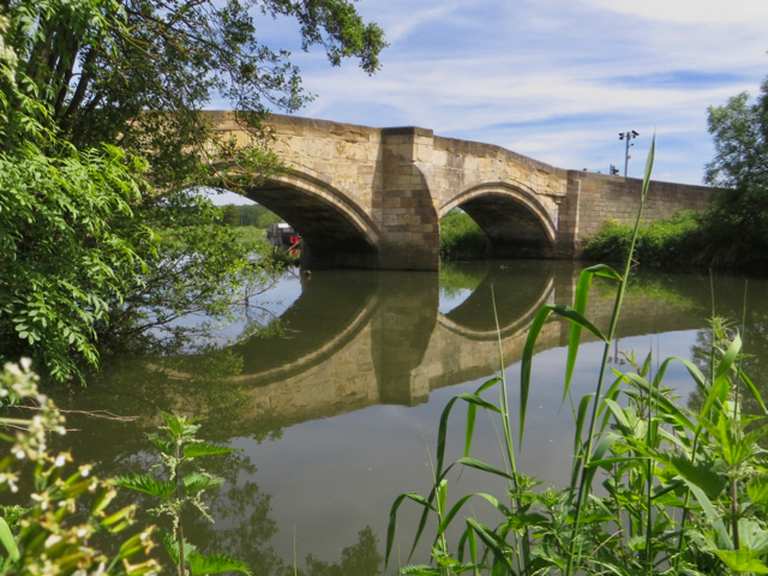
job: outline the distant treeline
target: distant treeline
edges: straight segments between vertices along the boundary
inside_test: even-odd
[[[260,228],[266,228],[271,224],[282,221],[280,217],[261,205],[255,204],[253,205],[226,205],[222,207],[223,213],[223,220],[225,224],[233,226],[254,226]]]

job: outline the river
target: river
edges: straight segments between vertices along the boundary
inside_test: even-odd
[[[236,311],[236,319],[218,328],[209,346],[174,357],[129,357],[112,359],[85,390],[57,394],[62,406],[131,416],[131,421],[70,416],[70,425],[79,430],[67,436],[78,459],[98,463],[102,474],[116,474],[145,469],[150,451],[145,434],[158,425],[161,410],[197,415],[204,436],[236,448],[235,455],[215,462],[213,468],[227,480],[210,505],[216,525],[190,519],[192,539],[204,547],[224,550],[249,562],[257,576],[277,575],[296,558],[305,575],[366,576],[380,573],[389,505],[400,491],[428,491],[439,414],[452,395],[474,389],[499,369],[499,346],[491,303],[493,287],[500,322],[501,352],[516,416],[520,359],[529,324],[537,308],[545,303],[570,304],[580,265],[567,262],[515,261],[444,265],[442,273],[334,271],[287,275],[269,291]],[[753,379],[762,383],[761,367],[768,361],[768,282],[761,280],[679,274],[641,274],[630,284],[611,361],[615,368],[626,368],[626,353],[644,357],[650,350],[655,360],[674,354],[692,359],[707,336],[707,319],[714,304],[717,313],[738,322],[745,316],[745,344]],[[567,326],[554,320],[543,328],[535,357],[525,445],[521,451],[520,469],[546,484],[564,484],[570,463],[573,423],[572,404],[594,387],[601,345],[586,338],[577,363],[571,401],[561,402]],[[488,418],[478,418],[473,456],[498,462],[498,432]],[[612,287],[597,283],[586,313],[597,326],[606,327],[612,303]],[[417,512],[411,508],[402,514],[395,562],[405,562]],[[449,454],[455,457],[463,450],[464,412],[456,412],[449,427]],[[451,481],[452,494],[497,487],[468,472]],[[671,369],[665,382],[687,403],[694,388],[682,369]],[[272,318],[268,329],[252,330]]]

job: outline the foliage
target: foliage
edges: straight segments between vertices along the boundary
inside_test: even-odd
[[[46,574],[122,574],[139,576],[159,573],[159,565],[148,556],[154,546],[152,538],[153,526],[137,532],[134,525],[135,506],[131,505],[116,509],[112,504],[118,494],[114,482],[96,477],[90,464],[76,466],[69,452],[54,453],[50,445],[50,434],[64,435],[65,420],[53,402],[37,390],[38,378],[30,369],[30,361],[25,359],[19,364],[6,364],[0,374],[0,396],[5,408],[0,424],[4,430],[2,438],[12,446],[0,461],[0,491],[13,493],[22,506],[2,507],[0,515],[0,573],[29,575]],[[35,412],[31,418],[21,416],[27,411]],[[9,414],[9,407],[22,414]]]
[[[0,263],[5,273],[0,281],[0,341],[7,356],[34,355],[56,380],[83,379],[82,366],[98,365],[97,344],[155,343],[158,327],[176,342],[187,333],[175,321],[191,313],[220,314],[244,292],[257,293],[281,266],[263,243],[239,243],[235,232],[218,227],[220,211],[188,191],[192,185],[227,186],[239,192],[280,167],[260,123],[269,105],[295,110],[308,98],[287,52],[272,50],[257,40],[254,10],[275,18],[285,16],[298,19],[305,48],[321,43],[334,66],[346,57],[357,56],[366,72],[375,72],[384,42],[380,27],[364,23],[349,1],[285,2],[281,0],[137,2],[133,0],[7,0],[0,21]],[[237,110],[237,120],[253,134],[245,147],[220,139],[198,112],[215,96],[225,97]]]
[[[164,474],[160,477],[143,473],[120,477],[117,481],[118,485],[133,491],[149,496],[158,501],[158,505],[152,510],[158,517],[167,517],[172,529],[163,533],[163,539],[169,558],[176,567],[179,576],[201,576],[213,574],[232,573],[250,574],[249,568],[242,562],[223,554],[203,554],[184,536],[184,510],[193,509],[203,516],[213,522],[203,498],[207,491],[215,489],[223,482],[221,478],[207,472],[196,463],[198,459],[229,454],[231,449],[205,442],[196,437],[200,427],[184,417],[169,414],[165,414],[161,433],[150,435],[150,440],[159,453]]]
[[[483,280],[483,276],[482,271],[472,270],[465,267],[459,267],[449,261],[440,266],[439,275],[439,281],[440,289],[447,297],[454,297],[460,295],[463,291],[474,292]]]
[[[264,135],[259,124],[270,106],[295,111],[311,97],[302,88],[300,75],[287,50],[271,48],[259,39],[263,20],[290,17],[299,24],[303,48],[322,45],[332,65],[339,65],[344,58],[357,57],[363,69],[372,74],[379,66],[378,54],[385,45],[381,28],[364,22],[349,0],[236,0],[218,1],[160,0],[5,0],[2,7],[9,24],[5,39],[15,52],[23,76],[10,79],[27,84],[38,105],[47,111],[61,135],[79,147],[91,147],[105,142],[117,145],[150,159],[152,180],[166,189],[192,180],[201,185],[201,177],[212,172],[208,159],[242,161],[229,143],[219,140],[199,112],[215,97],[226,100],[244,127],[254,130],[253,152],[263,151]]]
[[[456,209],[448,213],[440,222],[440,254],[442,258],[448,260],[482,258],[487,256],[489,251],[489,244],[486,235],[473,219],[463,211]]]
[[[453,398],[442,412],[437,439],[435,481],[427,496],[407,492],[396,499],[391,508],[387,542],[387,559],[391,553],[399,507],[407,500],[419,505],[423,512],[415,535],[413,551],[431,515],[436,521],[431,564],[404,568],[402,574],[441,575],[468,573],[515,574],[687,574],[768,573],[768,509],[764,488],[768,474],[768,461],[760,443],[768,431],[764,423],[768,411],[755,385],[742,370],[741,337],[714,323],[706,371],[681,358],[666,358],[652,375],[650,355],[641,363],[630,357],[630,371],[615,370],[612,384],[606,383],[608,361],[631,269],[655,151],[652,145],[638,212],[622,274],[602,264],[582,270],[571,307],[544,305],[531,325],[522,359],[518,440],[514,442],[503,372],[476,390]],[[587,330],[603,342],[603,356],[594,392],[581,398],[576,407],[572,473],[566,489],[534,490],[535,481],[517,470],[517,454],[522,448],[535,344],[541,328],[552,314],[571,324],[562,400],[567,400],[583,330]],[[486,493],[467,494],[450,504],[447,491],[452,470],[467,467],[505,479],[508,488],[502,498]],[[479,410],[497,419],[503,433],[500,466],[471,457],[474,424]],[[617,288],[611,323],[604,334],[584,316],[593,280],[609,281]],[[663,384],[667,369],[675,363],[682,363],[702,396],[697,406],[682,408]],[[467,406],[464,456],[449,464],[445,460],[447,428],[453,408]],[[476,515],[464,516],[460,540],[449,546],[448,528],[458,523],[467,502],[485,502],[499,517],[495,523],[482,522]],[[759,416],[748,415],[741,409],[747,396],[759,406]],[[499,392],[499,402],[490,401],[482,395],[495,387]],[[603,493],[592,490],[597,479],[602,480]]]
[[[143,212],[153,228],[157,230],[157,254],[146,271],[135,277],[122,305],[113,307],[109,325],[104,332],[114,347],[140,343],[147,345],[162,343],[164,349],[175,348],[189,341],[192,336],[206,330],[207,326],[183,324],[177,321],[190,314],[202,314],[214,318],[226,317],[234,303],[259,294],[268,288],[283,271],[286,265],[274,255],[271,247],[264,238],[245,237],[235,228],[221,225],[220,210],[189,189],[185,195],[178,194],[172,207],[165,202]]]
[[[97,331],[107,320],[111,310],[123,300],[156,248],[151,230],[132,216],[140,196],[142,163],[112,146],[99,151],[79,152],[71,147],[56,157],[47,156],[32,148],[16,154],[0,153],[0,269],[0,345],[6,358],[28,354],[41,363],[56,380],[66,380],[80,376],[78,365],[84,363],[94,368],[98,363]]]
[[[707,166],[707,180],[710,184],[725,187],[723,193],[717,196],[709,216],[708,229],[714,259],[727,265],[756,268],[768,271],[768,263],[765,256],[768,244],[768,80],[766,80],[756,101],[751,103],[746,92],[730,99],[726,105],[709,109],[709,130],[713,137],[716,152],[715,157]]]
[[[270,225],[281,221],[280,217],[263,206],[256,204],[251,205],[225,205],[223,208],[223,220],[225,224],[244,227],[254,227],[257,229],[266,229]]]
[[[323,562],[309,555],[306,559],[306,572],[298,572],[302,576],[356,576],[360,575],[371,576],[377,576],[381,573],[380,569],[382,558],[378,551],[376,538],[371,528],[367,526],[358,533],[358,542],[342,550],[340,562],[336,563]]]
[[[656,268],[706,266],[705,254],[702,250],[705,240],[705,234],[702,229],[702,217],[692,212],[683,211],[668,219],[645,223],[639,229],[634,259],[643,267]],[[632,229],[630,225],[609,221],[604,224],[597,234],[588,240],[584,249],[584,256],[589,259],[599,261],[620,262],[626,259],[630,245]]]

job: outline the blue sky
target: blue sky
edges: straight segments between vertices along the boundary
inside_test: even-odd
[[[623,147],[616,134],[632,128],[641,132],[630,165],[630,175],[640,175],[651,133],[658,134],[657,179],[701,184],[704,165],[712,156],[711,139],[706,128],[706,109],[744,90],[756,95],[763,78],[768,75],[768,0],[359,0],[357,7],[366,18],[382,24],[391,46],[382,53],[382,70],[370,77],[349,60],[333,69],[319,49],[301,52],[297,26],[291,20],[260,19],[261,37],[274,47],[292,48],[295,62],[301,67],[306,88],[317,96],[299,115],[376,126],[416,125],[433,129],[437,134],[497,144],[560,167],[606,171],[610,163],[623,166]]]

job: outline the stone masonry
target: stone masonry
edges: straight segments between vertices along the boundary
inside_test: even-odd
[[[280,215],[300,232],[305,240],[304,264],[309,267],[349,267],[391,269],[437,270],[441,218],[458,206],[472,216],[489,237],[496,257],[579,258],[585,241],[608,220],[630,223],[638,207],[641,181],[553,167],[498,146],[435,136],[431,130],[413,127],[377,128],[273,114],[267,121],[275,137],[272,147],[286,167],[279,175],[244,191],[248,196]],[[715,190],[708,187],[652,182],[645,220],[666,218],[682,210],[702,210]],[[251,136],[238,125],[232,112],[204,112],[219,134],[244,146]]]

